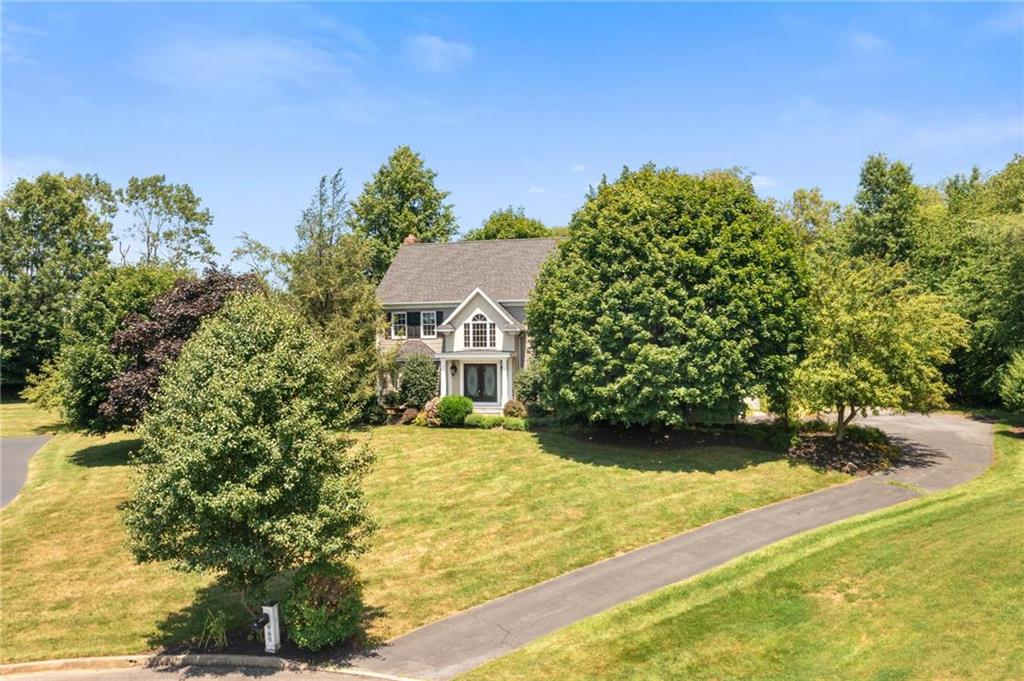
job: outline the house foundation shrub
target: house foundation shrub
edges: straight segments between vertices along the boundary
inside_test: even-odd
[[[438,393],[439,380],[437,368],[432,358],[418,355],[410,358],[402,364],[400,371],[401,378],[400,397],[401,404],[408,407],[420,408]]]
[[[467,417],[473,412],[473,403],[471,399],[467,397],[458,395],[450,395],[442,398],[438,405],[438,416],[443,427],[459,427],[464,425]]]
[[[527,430],[527,424],[526,419],[520,417],[510,416],[505,416],[503,426],[505,430],[516,431],[523,431]]]
[[[479,414],[471,413],[465,419],[465,426],[484,429],[491,429],[503,426],[505,421],[505,417],[498,415]]]
[[[525,418],[527,415],[526,405],[518,399],[512,399],[505,403],[503,410],[503,415],[507,417]]]
[[[283,614],[288,636],[300,648],[315,651],[347,641],[359,632],[363,609],[361,585],[351,567],[347,565],[315,564],[300,569],[297,573],[290,592],[283,605]]]

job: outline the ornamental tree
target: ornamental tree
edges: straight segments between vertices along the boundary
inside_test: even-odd
[[[240,592],[247,607],[267,579],[284,571],[317,562],[336,563],[360,553],[372,528],[360,483],[373,458],[365,447],[356,448],[349,439],[333,430],[341,408],[336,373],[323,344],[296,315],[261,294],[235,294],[218,314],[205,322],[184,347],[178,360],[170,367],[140,429],[142,447],[132,461],[135,473],[133,492],[123,511],[131,550],[139,562],[168,561],[179,571],[217,573]]]
[[[791,373],[800,358],[806,290],[802,255],[795,234],[755,192],[749,181],[729,171],[690,175],[648,165],[635,172],[626,169],[615,183],[602,182],[572,219],[569,237],[543,268],[526,311],[534,348],[545,370],[542,401],[563,418],[625,425],[676,426],[695,420],[733,417],[741,410],[743,397],[762,394],[777,405],[786,404]]]
[[[168,267],[139,265],[107,268],[94,273],[83,281],[69,310],[61,335],[61,349],[55,361],[57,381],[56,392],[63,418],[73,427],[98,432],[107,430],[108,426],[99,412],[99,407],[108,397],[108,384],[126,368],[128,357],[117,355],[110,349],[114,334],[120,324],[128,315],[149,312],[156,297],[168,291],[183,274],[179,271]]]
[[[836,440],[843,440],[846,427],[855,416],[885,408],[904,410],[928,411],[943,407],[949,390],[943,379],[941,367],[951,361],[952,350],[964,343],[966,326],[962,318],[946,309],[946,301],[934,294],[922,292],[907,281],[907,269],[904,265],[892,266],[878,259],[848,259],[833,257],[816,261],[807,356],[796,371],[795,392],[801,404],[813,411],[835,411],[837,415]]]
[[[255,275],[234,275],[226,271],[209,270],[201,280],[182,279],[169,291],[156,299],[147,315],[135,314],[129,315],[115,334],[111,346],[112,353],[125,361],[126,369],[107,384],[108,397],[98,408],[104,424],[111,429],[134,426],[138,424],[154,394],[165,366],[177,359],[182,347],[205,319],[218,311],[233,292],[255,292],[262,287]]]

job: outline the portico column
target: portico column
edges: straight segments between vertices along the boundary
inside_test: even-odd
[[[447,360],[441,357],[440,362],[440,394],[443,398],[447,393]]]

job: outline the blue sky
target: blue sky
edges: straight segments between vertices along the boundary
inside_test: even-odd
[[[592,182],[648,160],[690,171],[737,166],[748,169],[762,195],[785,198],[797,187],[821,186],[829,198],[850,201],[864,156],[880,150],[911,163],[919,181],[932,182],[975,165],[995,171],[1024,148],[1024,4],[388,4],[3,4],[3,180],[44,171],[95,172],[117,185],[133,175],[161,174],[192,185],[214,214],[213,240],[225,255],[243,230],[277,247],[292,244],[294,225],[319,176],[342,166],[352,197],[397,144],[409,144],[422,153],[443,189],[449,190],[463,231],[477,226],[491,210],[513,204],[552,225],[566,224]]]

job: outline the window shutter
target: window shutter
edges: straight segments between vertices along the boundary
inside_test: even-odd
[[[436,313],[436,321],[439,326],[443,323],[444,319],[443,311],[441,310],[437,310]]]
[[[411,311],[407,313],[407,323],[408,325],[407,338],[419,338],[421,334],[420,332],[421,316],[419,311]]]
[[[392,317],[392,312],[385,312],[385,328],[384,335],[385,339],[391,339]]]

